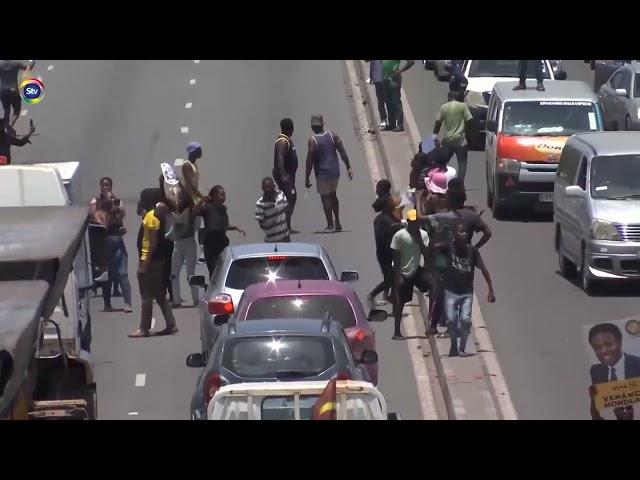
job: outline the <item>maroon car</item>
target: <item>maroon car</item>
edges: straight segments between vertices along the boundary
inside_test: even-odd
[[[345,283],[327,280],[284,280],[250,285],[244,292],[236,309],[235,316],[238,321],[249,320],[272,319],[323,318],[327,313],[342,324],[355,359],[358,360],[365,349],[375,351],[375,331],[370,327],[369,321],[384,321],[388,314],[383,310],[373,310],[367,315],[355,291]],[[375,386],[378,380],[378,364],[365,365],[372,381]]]

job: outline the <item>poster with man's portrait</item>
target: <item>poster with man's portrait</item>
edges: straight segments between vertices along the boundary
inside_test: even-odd
[[[615,420],[629,420],[640,419],[640,317],[601,323],[583,328],[590,362],[589,369],[591,385],[585,393],[590,396],[591,408],[591,415],[593,419]]]

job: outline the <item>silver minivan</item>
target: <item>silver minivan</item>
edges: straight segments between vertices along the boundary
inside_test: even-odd
[[[583,289],[589,294],[593,292],[594,284],[600,281],[640,279],[640,132],[594,132],[574,135],[566,143],[561,156],[554,186],[554,213],[555,247],[558,254],[560,271],[566,277],[573,275],[578,265]]]

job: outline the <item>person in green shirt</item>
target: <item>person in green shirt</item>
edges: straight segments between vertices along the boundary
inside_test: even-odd
[[[473,117],[468,107],[463,101],[463,93],[450,91],[448,95],[448,102],[441,106],[436,117],[434,128],[434,134],[438,135],[441,144],[445,149],[450,160],[454,153],[455,153],[458,164],[457,177],[464,183],[467,165],[468,146],[466,137]]]
[[[384,81],[389,93],[388,124],[384,130],[398,132],[404,132],[404,118],[401,97],[402,73],[412,67],[415,62],[414,60],[406,60],[403,66],[400,60],[383,60],[383,75]]]

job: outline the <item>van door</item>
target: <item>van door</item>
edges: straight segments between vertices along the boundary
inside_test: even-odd
[[[486,158],[486,166],[487,186],[491,191],[495,193],[493,188],[494,182],[496,155],[496,147],[497,137],[496,133],[487,131],[486,134],[486,142],[485,146]],[[498,122],[500,105],[501,103],[494,90],[491,100],[487,116],[487,121],[491,120],[496,122],[499,128]]]
[[[564,238],[568,241],[564,244],[567,250],[567,257],[571,259],[574,263],[579,264],[580,260],[582,239],[587,235],[590,228],[590,220],[587,219],[586,198],[566,198],[567,212],[567,231]],[[577,185],[586,192],[587,186],[587,174],[588,160],[586,156],[582,156],[577,173],[572,185]]]

